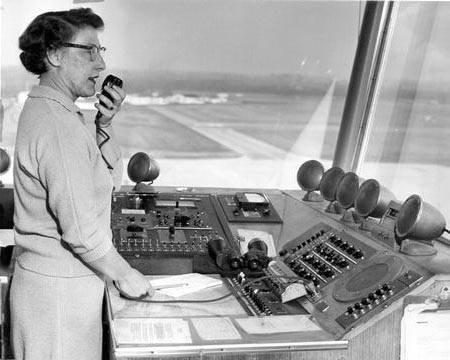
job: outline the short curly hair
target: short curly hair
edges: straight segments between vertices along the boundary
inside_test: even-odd
[[[81,29],[87,26],[91,26],[97,29],[101,29],[105,26],[102,18],[96,14],[89,8],[78,8],[65,11],[49,12],[44,13],[38,16],[31,22],[23,33],[19,38],[19,47],[22,51],[20,55],[20,59],[24,67],[33,74],[40,75],[48,71],[48,64],[44,61],[48,50],[60,47],[62,43],[70,41],[77,33]]]

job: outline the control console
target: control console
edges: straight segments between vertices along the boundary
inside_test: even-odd
[[[432,275],[405,257],[386,248],[367,237],[356,232],[335,227],[330,223],[320,222],[284,245],[280,251],[280,256],[288,267],[304,281],[311,281],[314,285],[316,291],[300,299],[299,303],[316,318],[323,328],[340,337],[357,326],[365,322],[408,293],[423,281],[427,280]]]
[[[114,245],[120,253],[131,262],[134,258],[134,265],[147,265],[145,272],[153,274],[174,273],[175,269],[167,269],[168,265],[160,263],[157,267],[154,262],[158,259],[178,258],[180,262],[186,265],[179,268],[180,273],[192,271],[204,273],[215,273],[219,270],[209,254],[208,245],[211,239],[222,238],[231,247],[235,247],[229,230],[216,212],[217,201],[213,195],[207,194],[157,193],[134,193],[124,192],[114,194],[112,200],[112,210],[111,219]]]
[[[194,272],[209,274],[221,274],[225,282],[248,314],[258,316],[310,314],[324,330],[340,338],[366,322],[405,296],[421,283],[431,278],[433,274],[369,233],[343,224],[329,215],[294,199],[287,199],[286,211],[282,220],[267,195],[261,193],[241,192],[229,194],[161,192],[157,193],[121,192],[113,195],[111,221],[114,245],[130,264],[145,274],[160,274],[167,275]],[[249,240],[247,253],[241,253],[236,234],[239,228],[251,230],[279,230],[280,239],[274,239],[279,255],[275,257],[267,257],[267,244],[257,237]]]

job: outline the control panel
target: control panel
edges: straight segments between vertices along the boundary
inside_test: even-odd
[[[379,245],[373,240],[353,230],[339,229],[329,224],[320,222],[299,236],[283,245],[280,255],[286,265],[303,281],[311,281],[315,288],[314,292],[300,299],[299,303],[328,331],[339,337],[365,322],[408,293],[423,281],[432,275],[405,257]]]
[[[267,223],[282,223],[281,219],[271,202],[268,198],[266,194],[259,192],[252,192],[249,191],[245,192],[237,192],[234,194],[222,194],[218,195],[218,198],[226,217],[229,222]]]
[[[140,263],[163,258],[185,258],[193,262],[191,270],[203,273],[216,273],[218,270],[213,260],[209,255],[208,244],[212,239],[219,238],[223,239],[229,247],[236,247],[229,230],[216,212],[217,200],[210,194],[153,193],[152,193],[115,193],[112,199],[112,210],[111,219],[114,245],[117,249],[127,260],[138,259]],[[151,274],[163,273],[164,269],[153,265]]]
[[[298,279],[292,271],[282,262],[277,260],[272,260],[259,276],[254,277],[248,276],[243,272],[234,277],[225,278],[228,285],[235,293],[238,300],[249,315],[261,316],[303,314],[307,314],[303,307],[295,300],[306,294],[306,289],[303,283],[298,281]]]
[[[375,253],[374,249],[346,233],[340,233],[329,226],[321,223],[308,230],[300,236],[284,245],[280,253],[288,265],[299,277],[313,282],[316,287],[323,288],[339,279],[346,274],[353,271],[359,264],[363,263]]]
[[[324,330],[339,338],[368,321],[434,275],[368,232],[340,222],[338,217],[334,218],[323,210],[312,207],[297,199],[284,197],[283,220],[279,216],[274,205],[265,194],[246,192],[227,194],[166,192],[156,193],[121,192],[113,195],[111,220],[114,245],[130,264],[145,274],[162,274],[166,275],[193,272],[209,274],[221,274],[225,282],[248,314],[255,316],[310,314]],[[257,236],[249,240],[247,252],[241,254],[237,234],[240,228],[251,230],[255,233],[270,232],[281,237],[274,239],[278,255],[269,258],[267,244]]]

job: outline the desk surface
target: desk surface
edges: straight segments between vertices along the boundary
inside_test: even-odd
[[[404,295],[420,292],[432,282],[436,273],[450,273],[450,265],[447,260],[450,252],[446,246],[436,242],[438,253],[433,256],[412,257],[400,254],[394,244],[383,241],[358,228],[360,224],[343,222],[342,215],[324,212],[328,202],[306,203],[301,200],[305,192],[297,191],[261,190],[267,197],[281,218],[282,222],[227,221],[225,225],[226,231],[236,239],[241,231],[260,231],[270,235],[273,239],[276,251],[294,246],[293,251],[311,229],[323,225],[364,251],[365,259],[353,261],[349,268],[337,272],[337,278],[325,281],[321,290],[322,302],[314,304],[305,300],[300,302],[305,310],[303,314],[288,315],[282,316],[257,317],[248,315],[236,297],[229,297],[215,303],[191,304],[141,304],[120,298],[118,292],[110,283],[107,287],[108,311],[111,324],[114,357],[141,356],[150,357],[242,353],[301,351],[316,350],[312,358],[334,358],[338,354],[354,354],[353,346],[360,347],[361,355],[368,351],[360,340],[370,336],[373,343],[377,345],[378,359],[391,358],[393,353],[398,353],[398,342],[394,339],[392,344],[384,346],[386,334],[399,323],[399,315],[396,311],[401,309]],[[371,307],[354,321],[353,325],[344,328],[336,321],[347,309],[361,298],[347,301],[338,300],[342,293],[339,288],[353,289],[355,283],[362,288],[357,294],[369,293],[385,282],[394,283],[394,296],[381,299],[380,306]],[[198,188],[179,194],[184,198],[197,194],[209,194],[213,197],[247,190]],[[214,298],[226,294],[229,290],[225,284],[199,293],[183,296],[190,299]],[[417,280],[404,285],[401,273],[417,274]],[[170,188],[156,188],[157,192],[177,194],[177,190]],[[291,319],[297,320],[292,327],[288,326]],[[220,221],[226,220],[224,209]],[[379,219],[368,219],[373,223],[378,223]],[[400,283],[403,287],[397,291],[395,287]],[[261,331],[271,326],[272,331]],[[318,251],[310,247],[310,252],[314,253]],[[327,349],[335,353],[331,356]],[[214,210],[220,212],[221,206]],[[122,191],[131,191],[125,187]]]
[[[336,341],[313,322],[309,314],[296,315],[292,316],[264,317],[249,316],[234,296],[230,296],[218,301],[207,303],[146,303],[129,300],[120,296],[118,290],[109,281],[106,291],[115,352],[115,357],[144,355],[151,356],[181,355],[205,353],[215,354],[269,351],[286,351],[312,349],[332,349],[345,348],[348,341]],[[218,298],[230,293],[230,289],[224,284],[174,298],[160,293],[152,299],[156,301],[175,300],[201,300]],[[221,279],[216,274],[210,277]]]

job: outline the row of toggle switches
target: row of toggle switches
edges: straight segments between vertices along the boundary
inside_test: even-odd
[[[365,312],[371,309],[378,304],[394,294],[392,287],[388,284],[384,284],[373,292],[369,293],[366,297],[360,300],[361,301],[354,304],[354,305],[347,308],[346,314],[352,316],[356,318],[361,314],[367,313]]]
[[[339,237],[335,235],[333,235],[329,237],[329,242],[339,249],[344,251],[349,255],[356,259],[362,259],[364,258],[364,254],[362,250],[358,249],[353,245],[343,240]]]

